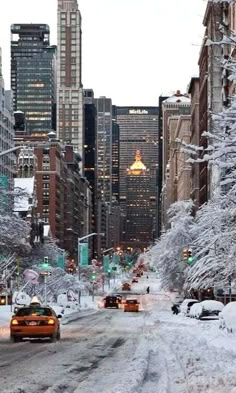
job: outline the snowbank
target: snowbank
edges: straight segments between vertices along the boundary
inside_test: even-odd
[[[225,329],[229,332],[236,332],[236,302],[229,302],[224,308],[219,315],[220,325],[221,329]]]

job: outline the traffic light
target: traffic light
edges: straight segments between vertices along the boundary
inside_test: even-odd
[[[93,272],[91,276],[91,279],[92,281],[96,281],[96,272]]]
[[[186,262],[188,260],[189,254],[189,249],[188,248],[184,248],[183,251],[183,258]]]
[[[47,269],[49,266],[49,260],[47,256],[46,257],[45,256],[42,264],[42,268],[44,269]]]
[[[190,265],[193,261],[192,250],[190,249],[188,249],[188,259],[187,260]]]

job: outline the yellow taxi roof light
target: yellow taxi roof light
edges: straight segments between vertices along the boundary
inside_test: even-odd
[[[37,296],[33,296],[31,300],[31,304],[36,304],[40,305],[41,303]]]

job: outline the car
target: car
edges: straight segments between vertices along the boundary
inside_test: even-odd
[[[122,286],[122,290],[125,290],[130,291],[131,289],[131,285],[128,283],[124,283]]]
[[[132,279],[132,283],[138,283],[138,278],[137,277],[133,277]]]
[[[223,309],[219,314],[219,327],[220,329],[224,329],[229,333],[235,333],[236,331],[236,301],[232,301],[225,305]]]
[[[106,296],[104,300],[104,308],[117,308],[118,310],[119,306],[119,301],[117,297],[118,296],[108,295],[110,296]]]
[[[193,304],[189,312],[189,316],[194,318],[201,319],[208,317],[218,317],[219,313],[223,310],[224,306],[225,305],[221,302],[214,300],[204,300],[204,301],[197,303]]]
[[[114,294],[114,296],[116,296],[119,304],[123,303],[122,302],[122,295],[118,294]]]
[[[61,314],[57,315],[51,307],[47,306],[43,306],[39,304],[33,304],[26,306],[20,307],[12,317],[10,323],[10,337],[12,342],[18,342],[25,338],[49,338],[51,342],[55,342],[56,340],[60,340],[60,322]]]
[[[192,298],[188,299],[184,299],[180,306],[180,311],[183,315],[188,316],[190,311],[191,306],[194,304],[200,302],[196,299],[191,299]]]
[[[124,304],[124,312],[138,312],[139,310],[139,303],[137,299],[135,298],[127,298]]]

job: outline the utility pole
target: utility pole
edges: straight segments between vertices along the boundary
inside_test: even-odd
[[[19,273],[20,263],[19,263],[20,261],[18,256],[16,259],[16,268],[17,278],[16,282],[17,286],[17,291],[19,291]]]
[[[93,281],[92,288],[92,301],[94,301],[94,288],[95,284]]]
[[[89,234],[84,236],[80,238],[78,238],[78,254],[77,258],[78,264],[78,278],[80,282],[81,277],[80,264],[81,260],[80,262],[80,242],[83,240],[88,238],[92,236],[100,235],[104,236],[104,233],[94,233],[96,232]],[[81,303],[81,290],[79,286],[79,300],[78,298],[79,306]]]
[[[47,304],[47,276],[45,273],[44,278],[44,300],[46,306]]]

